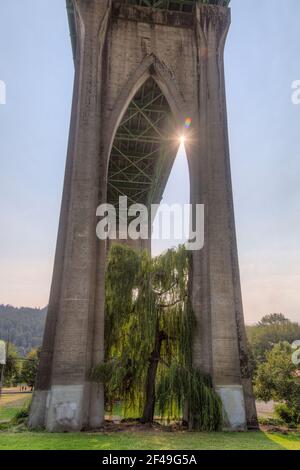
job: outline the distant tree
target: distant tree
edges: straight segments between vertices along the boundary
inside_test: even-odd
[[[282,418],[291,422],[300,423],[300,381],[299,370],[292,360],[292,346],[286,342],[280,342],[273,347],[266,355],[266,362],[258,366],[255,382],[255,392],[257,398],[266,402],[272,400],[278,401],[283,403],[285,407],[279,407],[278,411]]]
[[[247,333],[251,363],[254,373],[258,366],[266,360],[267,353],[279,342],[287,342],[291,344],[296,340],[300,340],[300,324],[292,322],[281,314],[273,314],[263,317],[262,319],[257,325],[249,326],[247,328]]]
[[[9,336],[10,340],[16,347],[18,352],[24,358],[31,349],[41,347],[47,308],[41,309],[28,308],[26,307],[18,308],[8,305],[0,305],[0,338],[5,339]]]
[[[288,319],[281,313],[275,313],[264,316],[260,321],[259,320],[258,326],[264,326],[279,325],[283,325],[291,323],[289,319]]]
[[[7,350],[7,356],[6,363],[4,371],[4,385],[8,387],[11,386],[16,385],[19,379],[20,368],[19,355],[16,348],[14,344],[10,343],[8,343]]]
[[[40,351],[39,349],[33,349],[27,354],[26,359],[23,363],[20,376],[22,381],[22,382],[26,383],[29,387],[33,388],[35,383],[36,376],[38,367]]]

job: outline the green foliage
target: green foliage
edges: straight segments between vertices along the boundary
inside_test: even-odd
[[[266,354],[266,362],[260,365],[258,368],[255,381],[255,391],[257,398],[266,402],[272,400],[283,402],[286,405],[285,412],[283,408],[278,408],[278,413],[283,420],[283,415],[293,417],[296,423],[300,418],[300,378],[297,372],[297,368],[292,361],[292,349],[290,345],[284,341],[274,346],[272,350]]]
[[[16,425],[22,424],[23,423],[27,421],[29,417],[31,402],[31,400],[29,400],[23,407],[16,411],[16,412],[11,421],[11,424]]]
[[[265,417],[259,416],[258,418],[259,424],[265,426],[269,426],[276,427],[283,426],[286,424],[281,418],[273,417]]]
[[[283,403],[282,403],[275,406],[275,413],[283,422],[288,424],[291,425],[299,425],[300,423],[300,415],[295,408],[290,408],[287,404]]]
[[[192,421],[192,426],[194,430],[211,431],[216,431],[220,429],[222,425],[222,406],[220,398],[213,389],[210,377],[204,375],[198,370],[191,368],[186,368],[181,366],[176,363],[172,363],[170,367],[163,370],[157,387],[158,409],[161,416],[169,419],[175,417],[179,418],[186,403],[189,403],[189,414]]]
[[[288,324],[291,322],[281,313],[275,313],[267,315],[266,315],[259,321],[258,326],[262,326],[279,325],[283,325]]]
[[[42,309],[26,308],[24,307],[20,308],[16,308],[9,305],[0,305],[0,339],[7,341],[8,340],[15,345],[20,355],[25,356],[28,352],[34,348],[37,348],[41,346],[47,310],[46,308]]]
[[[17,384],[19,380],[19,376],[21,367],[19,361],[18,362],[19,356],[16,347],[11,343],[9,343],[7,347],[7,354],[6,363],[4,371],[4,385],[7,386],[12,386]]]
[[[158,409],[162,416],[177,417],[182,414],[185,400],[190,401],[190,409],[197,417],[194,424],[196,429],[216,429],[220,426],[221,414],[220,403],[211,386],[198,372],[192,370],[191,355],[192,332],[195,322],[188,296],[189,255],[183,246],[175,250],[170,250],[153,260],[147,252],[139,253],[123,245],[114,245],[108,254],[106,278],[106,298],[105,345],[106,361],[93,369],[91,376],[93,381],[105,383],[107,408],[111,409],[116,400],[122,401],[125,416],[140,416],[149,397],[149,386],[153,380],[157,387],[153,392],[159,403]],[[183,389],[184,374],[187,374],[187,381]]]
[[[29,386],[32,387],[34,386],[37,373],[39,360],[40,350],[38,349],[34,349],[28,353],[26,357],[27,360],[22,362],[22,367],[20,375],[20,381],[25,383]]]
[[[285,341],[291,344],[293,342],[300,339],[300,325],[297,323],[293,323],[281,314],[273,314],[263,317],[262,320],[256,325],[247,327],[247,334],[249,346],[251,365],[255,372],[260,363],[265,362],[267,353],[279,342]]]

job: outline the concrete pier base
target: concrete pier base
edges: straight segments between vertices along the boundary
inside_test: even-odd
[[[246,417],[244,395],[242,386],[234,385],[229,385],[225,386],[220,386],[216,387],[216,390],[222,400],[223,408],[224,426],[224,430],[237,431],[245,431],[247,428],[247,421]]]
[[[29,427],[31,429],[37,429],[45,427],[45,416],[46,412],[47,404],[48,391],[36,390],[34,392],[30,408]]]
[[[103,405],[104,401],[104,389],[103,385],[99,384],[91,384],[90,391],[91,394],[90,399],[89,419],[88,426],[89,429],[96,429],[100,428],[103,424],[105,416],[104,415],[104,409]]]
[[[76,385],[72,386],[53,386],[50,391],[48,397],[46,420],[46,429],[51,432],[74,431],[81,431],[85,424],[84,413],[87,404],[84,401],[86,397],[84,387],[83,385]]]

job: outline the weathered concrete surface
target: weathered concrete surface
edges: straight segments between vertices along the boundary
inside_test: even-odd
[[[224,427],[230,430],[239,431],[246,431],[246,424],[245,403],[243,390],[242,386],[234,385],[225,386],[218,386],[216,390],[221,398],[223,405],[224,423]]]
[[[50,432],[59,431],[75,431],[82,427],[82,417],[83,411],[86,407],[84,385],[64,385],[60,386],[52,386],[51,390],[48,395],[47,402],[46,427]]]
[[[205,246],[202,251],[193,253],[192,274],[192,302],[197,322],[193,344],[193,363],[212,376],[215,387],[219,390],[232,428],[246,426],[245,407],[248,424],[255,424],[256,414],[248,368],[235,233],[230,170],[223,57],[223,51],[230,20],[230,9],[223,7],[197,4],[196,14],[167,13],[131,6],[120,6],[117,1],[74,0],[77,36],[74,94],[66,172],[52,287],[40,366],[30,422],[43,424],[50,430],[79,430],[85,427],[97,427],[103,419],[103,391],[90,384],[88,378],[91,367],[104,359],[104,270],[107,245],[96,238],[96,207],[106,200],[108,163],[114,136],[125,110],[138,89],[150,75],[157,82],[168,102],[181,130],[186,116],[194,120],[186,148],[189,161],[192,203],[205,204]],[[47,406],[43,405],[46,392],[48,397]],[[237,411],[233,409],[232,403],[238,403]],[[243,387],[244,401],[241,393]]]
[[[29,425],[30,428],[35,429],[43,428],[45,425],[45,416],[47,405],[48,390],[35,390],[32,400],[30,408]]]

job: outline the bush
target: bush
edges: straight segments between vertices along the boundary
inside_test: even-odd
[[[300,424],[300,415],[295,408],[291,408],[287,406],[287,405],[283,403],[283,404],[276,405],[275,410],[276,415],[285,423],[287,424],[298,425]]]
[[[272,426],[277,427],[282,426],[285,424],[286,424],[281,418],[259,417],[258,420],[260,425],[267,426]]]
[[[26,404],[19,410],[18,410],[14,416],[11,421],[12,424],[17,425],[26,422],[29,417],[29,414],[31,401]]]

